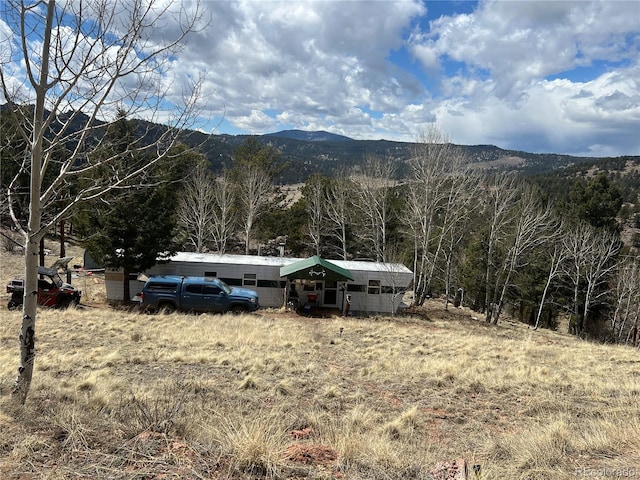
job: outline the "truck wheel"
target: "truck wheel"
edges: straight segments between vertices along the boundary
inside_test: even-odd
[[[158,310],[159,313],[164,314],[170,314],[176,311],[176,308],[174,304],[166,302],[159,305]]]
[[[66,297],[60,297],[57,302],[56,307],[63,310],[68,308],[69,307],[71,303],[71,299]]]
[[[234,305],[229,309],[230,313],[237,315],[241,314],[246,313],[247,310],[241,305]]]
[[[77,308],[79,304],[79,298],[75,297],[71,297],[66,299],[64,303],[63,308]]]
[[[7,308],[10,310],[20,309],[23,303],[23,299],[21,294],[16,292],[13,292],[8,302]]]

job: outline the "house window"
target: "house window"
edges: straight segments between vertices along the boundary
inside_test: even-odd
[[[381,292],[381,284],[380,280],[369,280],[368,285],[368,289],[367,293],[370,294],[380,294]]]
[[[204,273],[204,277],[208,277],[215,278],[217,277],[217,272],[213,271],[205,271]]]
[[[245,273],[243,277],[243,286],[256,286],[257,282],[257,275],[255,274]]]

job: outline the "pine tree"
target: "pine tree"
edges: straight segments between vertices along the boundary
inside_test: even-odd
[[[99,263],[108,268],[123,271],[123,297],[125,301],[130,300],[129,276],[147,269],[154,265],[160,256],[173,254],[179,249],[177,219],[177,183],[190,163],[190,156],[185,152],[183,156],[175,155],[151,169],[137,185],[129,185],[115,193],[90,204],[76,218],[77,230],[84,239],[83,244],[91,256]],[[110,150],[99,152],[98,155],[112,155],[120,150],[125,151],[135,135],[135,122],[128,120],[121,111],[120,118],[106,134],[112,139]]]

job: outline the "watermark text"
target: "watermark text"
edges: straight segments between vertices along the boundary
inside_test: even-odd
[[[609,468],[607,467],[599,468],[582,467],[574,469],[574,476],[578,477],[593,478],[640,478],[640,471],[634,467]]]

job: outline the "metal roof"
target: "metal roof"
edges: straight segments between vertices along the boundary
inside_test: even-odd
[[[171,262],[208,263],[222,263],[234,265],[246,265],[283,267],[305,259],[301,258],[289,257],[264,256],[229,254],[184,252],[178,252],[167,260]],[[385,263],[372,261],[358,260],[354,261],[350,260],[324,260],[330,262],[334,265],[348,271],[359,271],[382,272],[404,274],[412,274],[411,270],[404,265],[399,263]]]
[[[244,255],[230,254],[206,253],[184,252],[178,252],[167,260],[171,262],[209,263],[221,263],[243,265],[274,266],[281,266],[289,264],[299,260],[298,258],[267,256]]]

